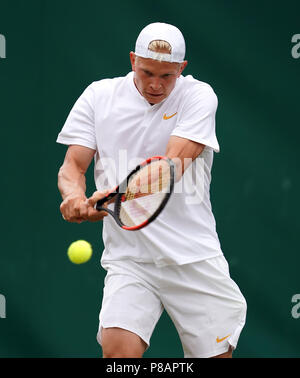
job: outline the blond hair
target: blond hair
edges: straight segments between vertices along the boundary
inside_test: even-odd
[[[148,50],[153,51],[151,52],[155,53],[155,57],[152,58],[159,61],[164,61],[164,55],[171,55],[172,51],[172,47],[171,46],[167,41],[161,40],[154,40],[150,42],[148,46]],[[175,64],[179,65],[181,64],[176,62]],[[140,58],[138,57],[140,56],[136,56],[136,59]]]
[[[148,50],[150,50],[156,52],[162,53],[171,54],[172,49],[171,45],[167,42],[163,40],[155,40],[149,43]]]

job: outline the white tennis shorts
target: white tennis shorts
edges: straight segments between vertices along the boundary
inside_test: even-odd
[[[107,271],[105,280],[103,300],[99,318],[99,327],[97,339],[101,346],[101,334],[102,328],[117,327],[131,331],[141,337],[149,346],[152,333],[164,309],[170,316],[178,332],[186,358],[199,358],[212,357],[227,352],[230,347],[236,348],[240,333],[245,323],[246,313],[246,302],[237,285],[230,277],[227,260],[222,255],[195,263],[180,265],[171,265],[163,267],[158,267],[150,263],[140,263],[128,260],[107,263],[104,267]]]

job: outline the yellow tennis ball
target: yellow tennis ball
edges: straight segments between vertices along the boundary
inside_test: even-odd
[[[67,253],[70,261],[76,264],[81,264],[86,262],[91,258],[92,254],[92,248],[91,244],[84,240],[80,240],[73,242],[69,247]]]

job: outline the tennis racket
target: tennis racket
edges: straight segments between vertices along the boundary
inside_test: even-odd
[[[158,156],[149,158],[137,166],[127,177],[121,184],[96,203],[96,210],[107,211],[115,220],[120,227],[126,230],[138,230],[144,227],[154,220],[159,215],[166,205],[173,191],[175,176],[175,167],[173,161],[165,157]],[[104,203],[114,199],[114,210],[103,207]]]

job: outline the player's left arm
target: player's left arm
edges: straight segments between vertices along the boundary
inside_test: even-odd
[[[166,150],[165,156],[171,159],[175,163],[176,169],[176,182],[180,179],[184,172],[192,162],[194,160],[201,154],[205,147],[203,144],[184,138],[176,136],[171,136],[168,142]]]

